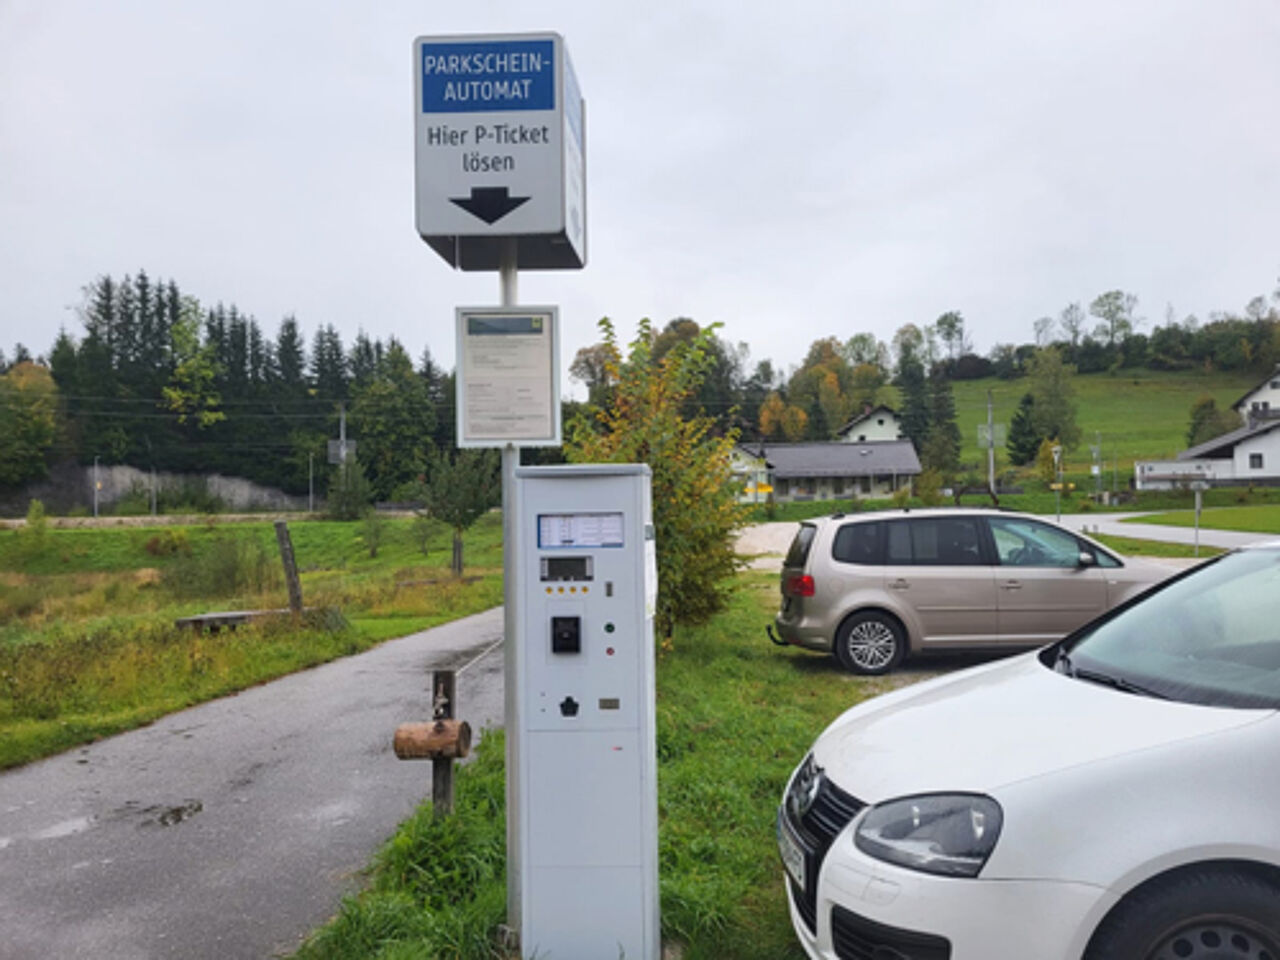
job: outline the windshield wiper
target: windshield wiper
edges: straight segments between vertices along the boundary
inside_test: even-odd
[[[1133,694],[1146,696],[1157,699],[1171,699],[1166,695],[1155,691],[1151,689],[1134,683],[1124,678],[1103,672],[1073,667],[1067,657],[1068,675],[1074,678],[1107,686],[1120,691]]]
[[[1076,674],[1075,668],[1064,646],[1060,647],[1054,663],[1054,670],[1070,677],[1075,678]]]

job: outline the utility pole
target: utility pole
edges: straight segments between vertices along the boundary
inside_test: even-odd
[[[995,499],[996,493],[995,464],[995,439],[992,390],[988,388],[987,395],[987,424],[988,468],[988,483],[991,496]]]
[[[340,426],[339,449],[339,460],[340,464],[345,464],[347,456],[346,425],[345,402],[340,402]]]
[[[1054,444],[1051,448],[1053,455],[1056,479],[1055,488],[1056,519],[1060,524],[1061,518],[1062,463],[1061,458],[1063,449],[1061,445]]]

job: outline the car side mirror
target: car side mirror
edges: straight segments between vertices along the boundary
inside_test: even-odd
[[[1078,555],[1078,566],[1082,568],[1096,566],[1097,561],[1095,556],[1091,553],[1087,551],[1081,551]]]

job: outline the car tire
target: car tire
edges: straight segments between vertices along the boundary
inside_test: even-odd
[[[833,652],[839,663],[852,673],[863,675],[882,675],[890,672],[902,662],[906,653],[905,634],[900,624],[893,618],[883,613],[868,611],[848,617],[837,630]]]
[[[1224,868],[1205,868],[1184,871],[1140,889],[1115,908],[1101,924],[1085,954],[1085,960],[1210,960],[1221,957],[1238,957],[1244,960],[1269,957],[1280,958],[1280,886],[1254,875]]]

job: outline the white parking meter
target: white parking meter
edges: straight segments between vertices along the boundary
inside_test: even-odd
[[[518,844],[522,957],[553,960],[658,960],[659,936],[653,614],[657,585],[650,493],[650,469],[645,465],[596,465],[516,468],[515,475],[517,614],[515,667],[517,723],[508,723],[508,736],[516,735]]]

